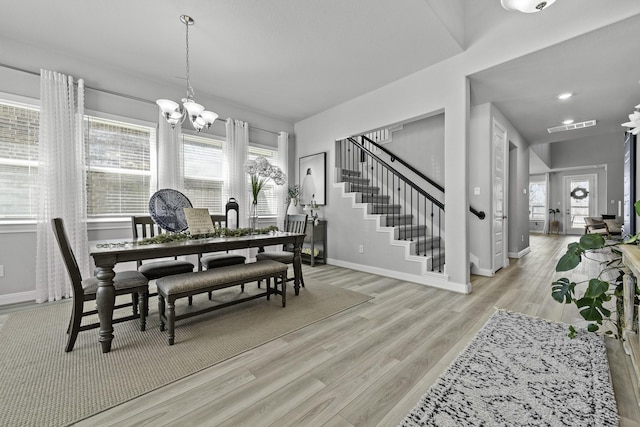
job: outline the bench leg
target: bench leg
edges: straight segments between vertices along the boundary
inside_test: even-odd
[[[160,323],[160,331],[164,331],[165,329],[165,324],[163,320],[163,318],[165,314],[165,300],[163,296],[159,294],[158,297],[158,308]]]
[[[147,309],[148,299],[147,292],[145,291],[141,291],[138,295],[139,302],[140,306],[139,308],[140,316],[140,329],[141,331],[145,331],[146,327],[146,321]]]
[[[175,335],[175,301],[169,300],[167,303],[167,313],[168,335],[168,344],[173,346]]]
[[[267,300],[270,300],[270,294],[272,293],[270,284],[270,280],[268,277],[266,280],[266,296]]]

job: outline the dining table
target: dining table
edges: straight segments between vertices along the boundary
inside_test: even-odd
[[[98,280],[98,287],[96,297],[96,302],[100,324],[99,331],[99,340],[104,354],[110,352],[113,339],[113,311],[115,303],[115,289],[113,283],[113,279],[115,275],[114,267],[119,263],[161,258],[254,248],[264,251],[264,246],[281,245],[292,245],[294,257],[294,285],[295,295],[299,294],[302,273],[301,264],[301,249],[306,234],[293,233],[277,231],[265,234],[253,234],[244,236],[228,237],[193,238],[162,243],[148,243],[141,239],[124,242],[120,240],[103,240],[90,242],[90,254],[95,264],[95,275]]]

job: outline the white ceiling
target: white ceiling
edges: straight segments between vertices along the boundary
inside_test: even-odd
[[[47,0],[5,2],[2,7],[0,36],[62,52],[110,67],[117,63],[131,73],[171,85],[185,85],[185,26],[178,17],[186,13],[194,18],[196,24],[190,27],[190,74],[196,97],[205,93],[280,119],[295,122],[429,66],[462,51],[462,47],[425,0],[215,0],[164,1],[152,0],[114,0],[104,1],[66,0],[54,3]],[[90,76],[84,76],[90,86]],[[7,19],[20,16],[26,19]],[[446,8],[439,16],[446,16]]]
[[[640,14],[525,56],[471,75],[472,104],[480,104],[491,101],[516,127],[522,136],[531,144],[554,142],[610,132],[620,132],[622,141],[625,128],[619,126],[640,102],[640,36]],[[562,120],[573,119],[576,123],[594,119],[598,122],[595,127],[550,134],[545,129],[562,125]],[[567,101],[556,100],[556,96],[563,92],[571,92],[575,95]]]
[[[495,30],[519,22],[536,22],[530,18],[504,11],[497,0],[193,0],[111,0],[107,1],[63,0],[55,3],[48,0],[4,1],[0,18],[0,41],[6,39],[60,53],[62,58],[77,58],[107,70],[118,67],[118,71],[164,85],[168,92],[156,95],[164,98],[183,91],[185,84],[185,26],[178,20],[181,14],[191,15],[197,23],[190,30],[191,81],[197,97],[219,100],[293,123],[458,54],[497,34]],[[493,102],[530,143],[543,143],[617,128],[640,100],[640,36],[640,14],[623,21],[471,75],[472,104]],[[561,0],[540,14],[560,14],[570,20],[576,8],[587,9],[632,7],[637,0],[617,0],[615,7],[592,0]],[[550,137],[545,130],[570,117],[577,121],[596,119],[600,125],[589,130],[567,132]],[[128,93],[148,98],[148,94],[135,94],[136,88],[119,81],[97,82],[82,74],[89,86]],[[25,58],[4,58],[0,48],[0,62],[19,67],[48,67],[25,49]],[[577,93],[572,101],[559,104],[553,96],[567,90]],[[538,33],[544,38],[551,30],[542,26]],[[576,14],[576,19],[584,21],[584,15]],[[55,69],[73,74],[75,70]],[[557,22],[541,19],[540,23]]]

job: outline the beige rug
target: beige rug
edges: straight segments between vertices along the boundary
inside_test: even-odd
[[[66,333],[71,307],[69,303],[56,303],[11,315],[0,331],[0,426],[57,426],[70,424],[211,366],[226,359],[366,301],[371,297],[306,278],[306,285],[296,297],[292,291],[288,293],[287,308],[282,308],[279,296],[268,301],[263,298],[176,322],[176,345],[168,346],[165,332],[160,332],[155,297],[150,300],[150,315],[145,332],[139,331],[137,320],[116,325],[111,353],[103,354],[98,343],[97,329],[80,333],[73,351],[65,354]],[[194,305],[210,304],[205,294],[194,298]],[[225,291],[224,298],[232,298],[240,293],[238,288]],[[178,311],[187,309],[186,299],[179,301]],[[247,293],[256,285],[247,285]]]

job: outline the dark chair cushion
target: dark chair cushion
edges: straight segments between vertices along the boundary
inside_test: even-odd
[[[137,271],[125,271],[121,272],[118,272],[113,279],[115,290],[132,289],[141,286],[145,286],[148,284],[148,280],[144,275]],[[82,286],[85,295],[96,294],[98,286],[98,278],[93,277],[82,280]]]
[[[201,263],[202,267],[208,270],[214,268],[224,267],[229,265],[244,264],[246,260],[245,256],[234,254],[230,254],[225,253],[221,254],[214,254],[201,257]]]
[[[256,255],[256,258],[258,261],[263,260],[273,260],[288,264],[293,263],[294,252],[284,251],[270,251],[268,252],[261,252]]]
[[[138,270],[141,273],[149,280],[153,280],[165,276],[184,273],[193,272],[194,266],[191,262],[179,260],[168,260],[164,261],[158,261],[146,263],[141,265]]]

